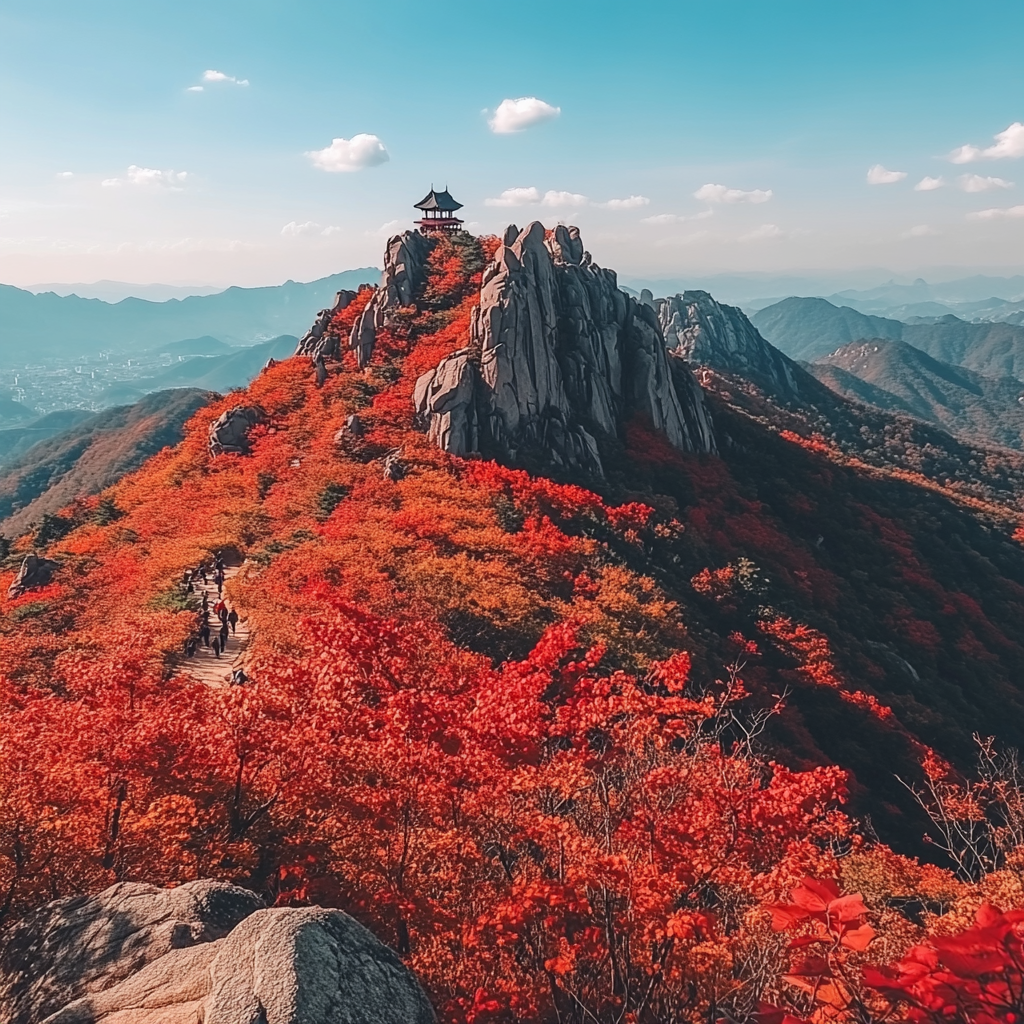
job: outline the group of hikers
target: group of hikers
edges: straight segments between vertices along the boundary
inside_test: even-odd
[[[210,592],[203,588],[200,608],[195,629],[184,642],[184,653],[187,658],[194,657],[200,645],[211,649],[218,660],[227,650],[229,637],[235,635],[239,617],[236,609],[228,606],[223,597],[223,589],[226,576],[223,555],[217,554],[212,571],[205,562],[194,569],[185,570],[182,581],[186,595],[195,594],[197,582],[207,586],[211,579],[216,586],[218,600],[210,607]],[[242,684],[248,680],[240,666],[233,670],[231,680],[232,684]],[[215,618],[217,624],[211,627],[211,613]]]

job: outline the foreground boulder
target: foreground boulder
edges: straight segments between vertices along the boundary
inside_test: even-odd
[[[262,408],[237,406],[226,411],[209,427],[209,454],[214,457],[226,454],[246,455],[250,452],[249,433],[253,427],[266,421],[266,416]]]
[[[399,958],[356,921],[339,911],[316,908],[264,908],[253,892],[205,879],[173,889],[160,889],[139,883],[121,883],[97,895],[58,901],[33,913],[12,928],[0,957],[0,1024],[233,1024],[432,1024],[433,1013],[423,991]]]
[[[46,586],[50,583],[53,573],[58,567],[58,563],[41,557],[33,551],[25,556],[19,571],[17,575],[8,588],[7,597],[14,600],[30,590]]]
[[[491,265],[484,270],[479,307],[474,310],[469,347],[449,356],[419,379],[413,396],[419,422],[443,449],[462,456],[472,449],[505,462],[522,462],[525,452],[544,463],[602,474],[598,437],[619,437],[630,418],[638,417],[660,431],[681,451],[714,452],[714,434],[700,389],[686,363],[669,356],[655,309],[628,296],[618,288],[615,272],[596,266],[584,248],[577,229],[559,225],[550,237],[538,221],[521,230],[510,225]]]

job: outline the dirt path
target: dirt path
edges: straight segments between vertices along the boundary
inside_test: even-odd
[[[201,642],[192,658],[183,657],[178,673],[188,675],[213,687],[229,686],[232,670],[242,666],[250,637],[248,619],[240,618],[233,634],[229,634],[225,649],[219,658],[214,653],[212,646],[204,647]],[[212,610],[219,599],[212,572],[205,585],[199,580],[194,581],[195,592],[200,602],[205,591],[209,596],[211,638],[219,633],[221,623]],[[230,566],[225,568],[225,581],[229,580],[238,574],[239,567]]]

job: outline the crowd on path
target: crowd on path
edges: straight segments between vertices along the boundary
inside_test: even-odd
[[[206,562],[183,572],[182,584],[186,597],[200,595],[200,604],[194,628],[184,642],[184,653],[189,673],[213,684],[220,684],[228,680],[233,686],[247,683],[248,678],[240,662],[247,644],[249,632],[246,623],[224,597],[224,587],[226,580],[237,573],[237,567],[226,567],[223,555],[216,555],[212,567]],[[230,668],[230,677],[225,673],[224,668]]]

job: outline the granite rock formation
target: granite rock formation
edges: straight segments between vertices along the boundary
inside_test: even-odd
[[[313,325],[299,341],[294,355],[305,355],[314,360],[318,357],[335,359],[340,357],[340,349],[339,338],[327,331],[335,314],[343,310],[355,299],[357,292],[343,289],[338,292],[333,306],[319,311]]]
[[[59,564],[49,559],[42,558],[34,552],[30,552],[25,557],[17,575],[10,585],[7,593],[8,599],[18,598],[28,591],[48,585],[54,572]]]
[[[256,894],[222,883],[203,879],[168,890],[138,883],[121,883],[95,896],[65,899],[42,908],[12,927],[0,958],[0,1024],[184,1024],[201,1020],[209,1024],[429,1024],[434,1016],[421,987],[395,954],[358,923],[340,911],[317,908],[263,908]]]
[[[428,237],[412,230],[390,238],[387,246],[382,281],[357,321],[353,325],[348,346],[355,352],[359,368],[367,365],[372,354],[377,331],[386,325],[390,317],[397,309],[411,304],[425,280],[426,261],[434,243]]]
[[[637,414],[659,430],[681,451],[714,452],[714,434],[699,386],[682,360],[673,368],[654,309],[631,298],[618,288],[615,272],[598,267],[584,249],[578,229],[559,225],[549,238],[539,221],[522,230],[510,225],[492,263],[483,271],[480,304],[474,311],[469,346],[445,358],[417,382],[414,399],[419,422],[443,449],[462,456],[474,450],[516,464],[529,451],[546,463],[602,474],[598,438],[619,436],[626,421]]]
[[[670,353],[683,358],[691,364],[738,374],[751,380],[778,397],[795,398],[801,394],[800,379],[805,376],[796,364],[763,338],[740,309],[719,303],[706,291],[692,290],[664,299],[652,300],[649,292],[642,293],[641,300],[657,310],[658,320]]]
[[[227,454],[247,455],[250,451],[249,434],[253,427],[266,421],[266,416],[262,408],[237,406],[224,412],[209,428],[209,450],[212,457]]]

